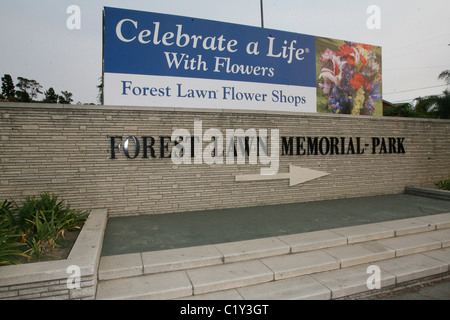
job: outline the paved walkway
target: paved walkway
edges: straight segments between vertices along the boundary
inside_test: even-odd
[[[116,255],[129,253],[153,251],[231,242],[301,233],[394,220],[437,214],[446,212],[450,212],[450,201],[443,200],[407,194],[391,195],[302,203],[235,209],[229,209],[194,212],[112,218],[108,219],[102,250],[102,256]]]

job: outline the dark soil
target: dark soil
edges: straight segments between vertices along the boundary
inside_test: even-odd
[[[23,257],[19,258],[20,263],[30,263],[47,261],[60,260],[68,259],[67,258],[81,230],[75,230],[77,231],[66,232],[64,239],[59,239],[58,244],[60,245],[51,251],[42,255],[40,260],[38,261],[35,259],[30,259]]]

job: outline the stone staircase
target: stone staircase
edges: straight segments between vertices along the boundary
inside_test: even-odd
[[[99,266],[96,299],[215,299],[219,300],[324,299],[335,299],[378,291],[369,289],[368,284],[379,274],[380,291],[429,277],[449,275],[450,257],[450,213],[442,214],[306,233],[204,246],[102,257]],[[380,272],[373,274],[369,266]]]

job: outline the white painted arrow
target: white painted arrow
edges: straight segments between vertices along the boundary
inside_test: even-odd
[[[279,173],[272,175],[249,174],[247,175],[235,175],[235,182],[253,181],[274,180],[289,179],[290,181],[289,186],[293,186],[328,175],[329,173],[313,170],[292,165],[289,165],[289,173]]]

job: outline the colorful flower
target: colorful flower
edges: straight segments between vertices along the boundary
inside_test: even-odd
[[[352,47],[347,44],[346,44],[342,46],[338,49],[338,51],[337,55],[341,56],[346,58],[352,55],[353,53],[354,52]]]
[[[359,115],[361,112],[362,107],[363,109],[365,99],[364,95],[364,91],[363,88],[359,88],[359,89],[357,92],[357,93],[356,97],[354,101],[354,105],[352,110],[352,114],[357,115]]]
[[[328,80],[339,86],[342,78],[342,71],[343,63],[340,58],[334,55],[335,56],[330,56],[330,59],[324,60],[322,63],[322,71],[320,75],[319,74],[319,78],[323,78]]]
[[[365,77],[360,73],[355,73],[353,77],[350,81],[350,83],[354,88],[355,90],[359,90],[361,86],[363,86],[365,82]]]
[[[333,50],[327,49],[322,53],[321,61],[324,62],[328,60],[330,60],[335,56],[337,55],[332,51]]]
[[[381,100],[381,95],[380,91],[381,85],[380,65],[376,60],[376,54],[371,45],[351,42],[346,41],[343,45],[339,47],[336,53],[328,48],[321,55],[321,67],[318,86],[328,98],[328,105],[333,113],[372,114],[375,112],[375,101]]]

